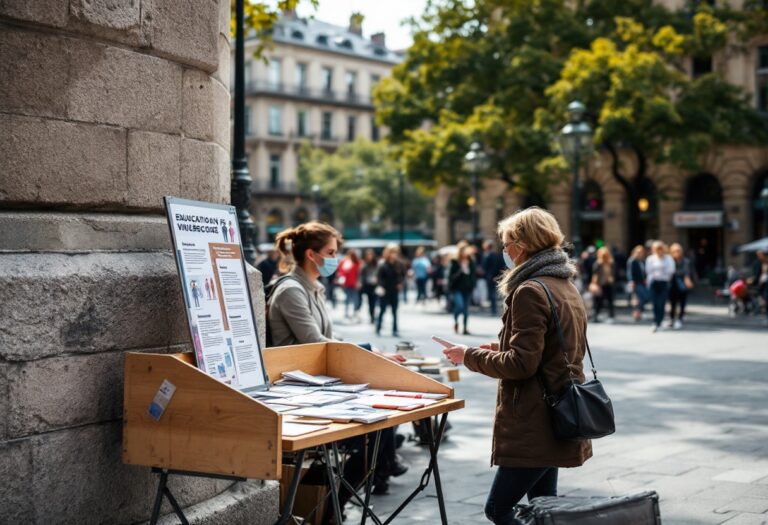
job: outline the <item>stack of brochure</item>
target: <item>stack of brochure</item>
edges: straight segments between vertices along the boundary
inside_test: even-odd
[[[322,407],[315,407],[301,408],[297,410],[291,411],[291,415],[324,419],[328,419],[335,422],[346,423],[351,422],[372,423],[384,420],[395,413],[387,410],[381,410],[359,405],[354,401],[340,403]]]
[[[283,379],[279,380],[274,383],[277,385],[286,385],[305,386],[307,385],[319,387],[325,387],[341,383],[340,379],[332,377],[320,375],[312,375],[299,370],[294,370],[287,372],[283,372]]]

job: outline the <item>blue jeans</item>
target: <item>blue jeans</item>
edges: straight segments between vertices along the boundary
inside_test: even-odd
[[[345,317],[348,317],[353,314],[357,311],[359,298],[359,291],[355,288],[348,288],[344,287],[345,299],[345,305],[344,309]],[[349,312],[351,306],[351,314]]]
[[[491,279],[486,279],[488,291],[488,296],[490,304],[490,311],[492,315],[496,315],[498,310],[498,298],[497,283],[494,278],[489,278]]]
[[[645,307],[649,300],[649,292],[647,287],[643,284],[636,283],[635,286],[634,293],[637,300],[637,305],[636,310],[640,311],[640,312],[644,311]]]
[[[669,286],[667,282],[657,281],[652,281],[650,288],[650,295],[653,306],[654,320],[654,324],[659,327],[663,322],[665,311],[665,307],[669,292]]]
[[[459,316],[463,314],[463,325],[466,330],[468,320],[470,299],[472,293],[459,291],[454,291],[452,295],[453,301],[453,314],[455,323],[458,323]]]
[[[427,298],[426,288],[427,284],[427,277],[422,278],[417,278],[416,281],[417,291],[417,295],[416,302],[425,301]]]
[[[554,467],[525,468],[517,467],[499,467],[494,478],[484,509],[486,517],[496,525],[512,525],[520,523],[514,516],[516,506],[525,494],[529,501],[535,497],[544,496],[557,496],[557,489],[558,469]]]

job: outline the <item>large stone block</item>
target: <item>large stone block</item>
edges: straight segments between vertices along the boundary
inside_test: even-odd
[[[0,254],[0,303],[5,314],[0,317],[0,358],[11,361],[24,361],[72,353],[92,353],[119,349],[164,347],[186,343],[189,337],[174,260],[170,251],[166,253],[96,253],[72,255],[60,254]]]
[[[165,217],[144,215],[126,215],[95,213],[73,213],[12,211],[14,212],[0,212],[0,245],[5,250],[17,252],[29,251],[40,252],[53,251],[57,252],[112,251],[151,251],[171,249],[169,232]]]
[[[162,197],[166,195],[177,195],[180,190],[180,137],[152,132],[130,131],[128,135],[128,192],[126,196],[126,204],[133,207],[159,210],[163,209]]]
[[[15,438],[60,428],[118,419],[122,412],[122,378],[123,352],[116,351],[97,354],[59,357],[9,364],[8,413],[9,437]]]
[[[121,421],[76,428],[39,435],[29,439],[33,465],[31,475],[25,477],[33,501],[46,502],[36,506],[34,516],[28,516],[16,523],[55,523],[59,524],[134,523],[148,518],[156,489],[157,476],[152,476],[148,468],[123,465],[121,461]],[[168,484],[182,506],[192,505],[216,495],[230,486],[232,482],[198,478],[175,478]]]
[[[227,42],[231,40],[231,3],[225,0],[219,0],[218,3],[219,12],[218,10],[219,17],[218,21],[219,27],[219,33],[226,38]]]
[[[183,108],[182,129],[187,137],[218,143],[225,151],[229,151],[229,142],[230,126],[229,121],[230,111],[229,94],[225,86],[205,73],[195,69],[186,69],[184,73],[183,88]]]
[[[35,22],[56,27],[62,27],[67,24],[67,19],[69,3],[59,0],[0,0],[0,15],[4,15],[15,19]]]
[[[70,0],[70,16],[68,30],[94,35],[103,38],[134,45],[145,45],[146,39],[141,30],[141,0],[112,0],[104,1],[82,0]]]
[[[96,44],[82,44],[77,60],[72,61],[69,83],[69,117],[77,120],[110,124],[151,131],[176,133],[180,130],[182,70],[180,66],[164,59],[130,51],[125,49]]]
[[[181,148],[181,197],[219,203],[228,203],[230,179],[229,158],[228,153],[215,143],[205,142],[183,138]]]
[[[0,442],[0,500],[1,504],[0,523],[4,524],[32,523],[34,504],[29,489],[29,481],[32,471],[32,459],[30,443],[26,440]]]
[[[0,362],[0,441],[4,440],[7,435],[7,422],[9,409],[8,390],[8,364]]]
[[[211,0],[142,0],[142,29],[147,37],[149,46],[158,54],[186,64],[198,67],[210,73],[218,68],[217,39],[219,27],[218,3]]]
[[[120,205],[123,201],[126,189],[126,130],[110,127],[10,115],[0,113],[0,202],[33,202],[38,206],[49,206],[55,204],[97,207]]]
[[[66,116],[67,92],[61,87],[66,85],[70,55],[62,50],[63,39],[48,35],[3,27],[0,31],[0,94],[0,111],[32,115],[62,117]]]
[[[218,40],[218,57],[219,67],[213,75],[213,77],[220,81],[228,90],[230,85],[231,65],[231,47],[228,39],[223,35],[219,35]]]

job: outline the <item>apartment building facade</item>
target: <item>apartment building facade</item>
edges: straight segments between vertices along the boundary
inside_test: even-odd
[[[265,60],[250,58],[258,43],[255,37],[246,41],[246,147],[250,173],[253,180],[251,209],[259,243],[272,241],[275,234],[287,227],[318,217],[333,223],[332,210],[326,208],[317,194],[301,190],[298,181],[299,156],[302,145],[306,143],[332,151],[344,143],[363,137],[377,141],[385,131],[376,125],[371,97],[372,88],[400,61],[400,56],[386,47],[385,35],[380,32],[367,38],[363,36],[361,21],[352,15],[349,27],[341,27],[313,19],[301,18],[292,12],[284,12],[273,30],[273,46],[265,52]]]

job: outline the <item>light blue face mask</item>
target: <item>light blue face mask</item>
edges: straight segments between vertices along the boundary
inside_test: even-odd
[[[507,268],[511,270],[515,268],[515,263],[510,256],[506,250],[503,250],[502,254],[504,262],[507,267]]]
[[[337,269],[339,264],[339,257],[323,257],[323,264],[322,266],[315,263],[321,276],[324,277],[328,277],[332,275]]]

